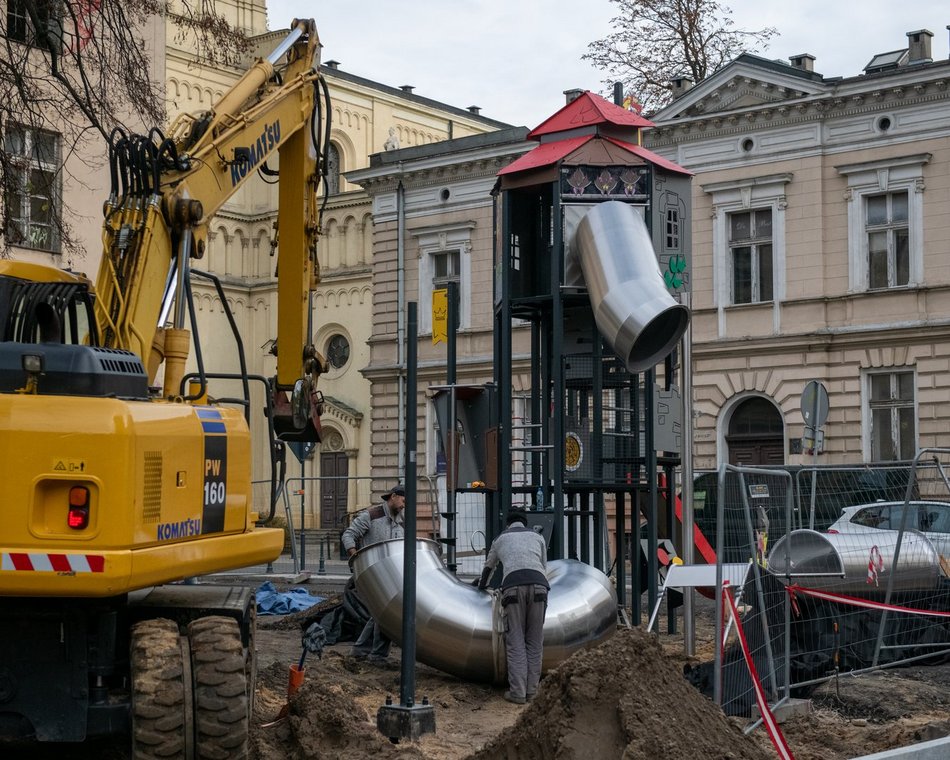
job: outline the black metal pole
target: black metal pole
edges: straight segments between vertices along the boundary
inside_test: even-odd
[[[417,497],[416,470],[417,429],[417,342],[418,328],[417,303],[411,301],[407,306],[407,387],[405,417],[405,472],[404,483],[406,491],[404,517],[404,548],[402,636],[402,649],[400,703],[402,707],[413,707],[415,690],[416,621],[416,553]]]
[[[435,732],[435,714],[425,695],[420,706],[415,704],[416,610],[416,579],[417,557],[416,553],[417,493],[416,459],[417,441],[417,382],[418,326],[417,303],[407,303],[407,390],[405,407],[404,486],[406,490],[404,517],[404,551],[402,629],[402,652],[400,686],[400,705],[391,705],[391,698],[377,711],[377,729],[391,740],[403,738],[418,739],[422,734]]]
[[[450,463],[447,480],[446,507],[446,567],[454,575],[457,571],[456,547],[457,531],[457,489],[459,448],[455,422],[457,415],[455,407],[457,403],[457,395],[453,386],[450,392],[450,409],[447,416],[449,428],[446,437],[450,447],[449,455]],[[457,379],[457,361],[456,344],[458,321],[458,284],[451,280],[447,285],[447,385],[455,386]]]

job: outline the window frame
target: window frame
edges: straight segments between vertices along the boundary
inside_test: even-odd
[[[865,246],[868,253],[868,290],[872,291],[893,289],[908,286],[910,281],[902,283],[896,281],[899,270],[897,232],[904,231],[907,237],[906,269],[909,280],[910,266],[909,233],[910,228],[909,213],[909,197],[907,201],[906,218],[901,221],[894,220],[894,197],[902,194],[906,198],[910,195],[906,189],[895,189],[888,192],[876,194],[868,194],[863,197],[865,224]],[[871,264],[871,237],[882,233],[885,235],[886,242],[884,251],[886,268],[886,285],[876,287],[871,281],[873,268]],[[886,221],[874,225],[870,220],[870,201],[877,198],[883,198],[885,202]]]
[[[730,300],[732,305],[757,304],[772,303],[775,289],[773,228],[772,209],[768,206],[764,206],[741,210],[730,211],[727,215],[727,227],[729,238],[730,286]],[[737,252],[743,249],[749,249],[749,259],[750,301],[738,301],[736,293],[736,260]],[[750,237],[736,240],[732,239],[732,222],[739,214],[748,214],[750,218]],[[761,271],[762,250],[766,245],[769,249],[771,284],[771,292],[768,298],[763,298],[761,293],[764,281]],[[769,211],[769,223],[770,233],[767,239],[755,232],[757,215]]]
[[[39,251],[54,255],[61,254],[62,186],[62,136],[58,133],[46,130],[36,130],[21,124],[9,124],[4,137],[4,148],[10,157],[10,168],[18,174],[16,193],[19,199],[20,215],[15,217],[11,214],[9,198],[4,198],[8,220],[3,233],[9,244],[15,247]],[[45,161],[33,154],[37,132],[52,138],[53,154],[50,160]],[[51,206],[47,222],[32,222],[33,199],[45,199]],[[31,193],[31,178],[34,171],[44,172],[50,175],[48,193]],[[44,227],[48,229],[49,244],[44,246],[34,244],[31,227]],[[21,151],[15,153],[9,149],[6,142],[15,129],[21,132],[23,139]],[[22,240],[13,238],[11,228],[15,221],[23,227],[16,237],[22,236]]]
[[[915,456],[919,446],[919,425],[918,421],[919,391],[917,373],[915,367],[888,367],[862,371],[862,397],[861,401],[862,421],[862,439],[863,455],[866,462],[885,461],[902,461]],[[892,394],[899,375],[911,375],[912,398],[903,400],[893,395],[885,401],[872,400],[872,384],[874,377],[889,376]],[[891,444],[894,450],[893,459],[881,459],[875,451],[874,411],[891,410],[890,418]],[[900,455],[904,439],[900,437],[900,410],[909,410],[914,423],[911,442],[913,451],[908,458]]]
[[[887,159],[835,166],[836,171],[846,179],[847,185],[845,196],[847,203],[848,227],[849,293],[876,293],[919,286],[923,281],[923,268],[924,228],[923,221],[924,167],[932,160],[932,153],[922,153]],[[893,192],[908,191],[907,223],[908,231],[908,284],[884,288],[870,288],[869,239],[866,222],[867,198]]]
[[[705,184],[700,188],[711,197],[713,214],[713,302],[719,317],[718,333],[722,338],[727,334],[726,310],[730,308],[747,308],[751,306],[773,306],[773,332],[780,332],[781,306],[786,294],[786,243],[785,238],[787,198],[786,187],[794,179],[794,173],[787,172]],[[729,214],[736,212],[756,210],[770,208],[772,212],[772,259],[773,291],[771,301],[749,304],[733,304],[732,299],[732,263],[729,242]]]
[[[461,223],[441,225],[413,230],[411,234],[418,240],[418,287],[420,307],[418,313],[418,336],[427,336],[432,334],[432,323],[431,304],[433,291],[438,289],[435,274],[435,262],[437,256],[458,251],[459,330],[469,329],[471,322],[471,271],[472,231],[475,226],[475,221],[466,221]]]

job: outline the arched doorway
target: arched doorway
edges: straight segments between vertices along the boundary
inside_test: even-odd
[[[755,465],[783,465],[785,460],[784,443],[784,422],[780,412],[770,400],[762,397],[752,397],[738,404],[734,410],[730,419],[726,442],[728,449],[728,460],[730,464],[738,466]]]

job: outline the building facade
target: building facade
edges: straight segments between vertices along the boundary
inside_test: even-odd
[[[814,71],[814,57],[800,54],[787,64],[744,54],[694,87],[680,79],[678,98],[652,118],[658,127],[646,133],[647,147],[693,171],[692,352],[694,459],[696,470],[731,464],[813,463],[812,455],[803,456],[802,391],[814,379],[826,386],[830,402],[818,463],[843,464],[912,459],[919,448],[946,446],[950,429],[950,261],[950,61],[932,58],[930,31],[909,32],[903,49],[874,57],[860,76],[828,78]]]

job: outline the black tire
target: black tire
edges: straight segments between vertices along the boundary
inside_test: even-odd
[[[131,628],[130,643],[131,705],[132,723],[132,757],[136,760],[185,760],[189,739],[187,735],[190,683],[185,683],[182,653],[177,624],[168,619],[153,619],[137,623]]]
[[[248,757],[249,707],[245,654],[239,625],[234,619],[220,616],[207,616],[194,621],[188,625],[188,635],[191,647],[192,673],[194,686],[195,756],[200,760],[244,760]]]

